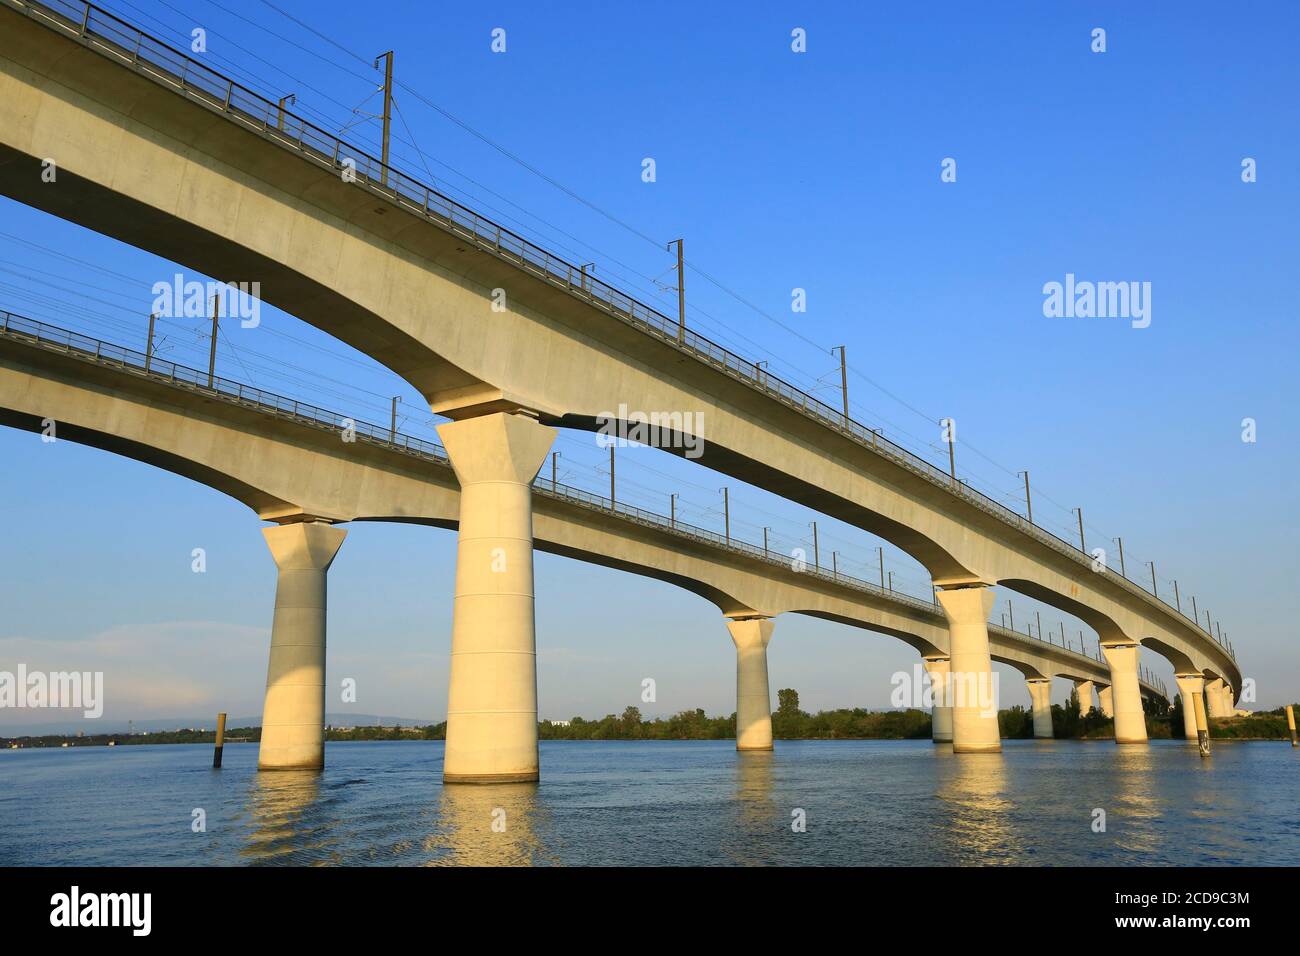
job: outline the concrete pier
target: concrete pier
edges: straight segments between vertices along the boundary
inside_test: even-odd
[[[1232,703],[1232,691],[1221,678],[1214,678],[1205,680],[1205,690],[1206,704],[1209,717],[1219,719],[1233,716],[1234,707]]]
[[[1148,739],[1138,674],[1138,661],[1139,645],[1135,643],[1102,644],[1102,650],[1111,672],[1112,681],[1111,690],[1114,713],[1115,739],[1117,744],[1146,744]]]
[[[263,534],[277,566],[278,574],[258,765],[260,770],[322,769],[324,764],[324,732],[326,648],[326,575],[347,533],[324,522],[302,521],[263,529]]]
[[[997,711],[997,698],[991,667],[987,622],[994,598],[991,587],[942,588],[937,595],[948,621],[950,634],[950,681],[953,691],[953,746],[956,753],[1000,752],[1001,748]]]
[[[1094,707],[1094,682],[1090,680],[1075,680],[1075,688],[1079,703],[1081,716],[1086,716]]]
[[[1051,679],[1026,679],[1031,698],[1034,730],[1034,738],[1050,739],[1054,737],[1051,709],[1050,693],[1052,684]]]
[[[922,660],[929,676],[934,702],[932,708],[932,742],[937,743],[951,743],[953,739],[953,711],[949,677],[950,673],[950,659],[946,657],[927,657]]]
[[[1182,714],[1185,738],[1190,743],[1196,744],[1198,738],[1197,733],[1196,700],[1203,694],[1205,681],[1201,673],[1177,673],[1175,677],[1182,700]]]
[[[773,749],[773,738],[766,650],[774,629],[774,622],[768,618],[747,618],[727,621],[727,626],[737,650],[737,709],[736,750],[741,751],[767,751]]]
[[[1098,687],[1098,709],[1107,717],[1113,719],[1114,717],[1113,694],[1111,686]]]
[[[556,431],[525,415],[498,412],[438,426],[438,431],[461,487],[444,776],[447,783],[508,783],[538,780],[537,708],[531,484],[555,438]]]

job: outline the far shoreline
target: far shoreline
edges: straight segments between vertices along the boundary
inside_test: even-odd
[[[771,738],[786,741],[833,740],[931,740],[932,713],[917,708],[877,711],[844,708],[812,714],[799,709],[798,692],[790,688],[778,692],[779,705],[771,714]],[[655,741],[736,740],[736,715],[708,717],[703,709],[681,711],[668,717],[643,718],[638,708],[629,705],[621,715],[609,714],[593,721],[577,716],[567,720],[540,720],[537,725],[538,741]],[[1114,741],[1114,721],[1094,707],[1084,713],[1074,693],[1065,705],[1051,705],[1052,737],[1036,738],[1033,713],[1019,705],[997,711],[1000,739]],[[216,730],[190,728],[125,734],[50,734],[14,737],[0,736],[0,749],[53,749],[180,744],[215,744]],[[1291,741],[1285,706],[1277,709],[1209,720],[1210,740]],[[324,742],[446,740],[446,721],[420,725],[366,725],[347,727],[325,724]],[[1152,706],[1145,715],[1148,740],[1185,740],[1180,696],[1176,696],[1173,706]],[[223,744],[260,743],[261,726],[226,727]]]

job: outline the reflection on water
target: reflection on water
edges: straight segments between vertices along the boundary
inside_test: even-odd
[[[423,841],[423,849],[431,855],[430,863],[449,865],[494,866],[517,866],[554,861],[546,857],[535,828],[536,818],[544,812],[539,805],[537,782],[491,785],[459,784],[442,786],[438,803],[438,812],[432,822],[433,830]]]
[[[262,772],[254,775],[248,788],[247,805],[248,834],[240,855],[249,863],[274,863],[280,858],[303,856],[314,857],[325,848],[328,828],[314,811],[320,796],[321,773],[311,770]]]
[[[256,746],[228,745],[223,770],[213,772],[208,745],[0,751],[0,864],[305,865],[890,865],[1055,864],[1063,865],[1300,864],[1300,821],[1294,811],[1294,781],[1300,757],[1283,743],[1217,742],[1210,760],[1178,741],[1119,747],[1110,742],[1005,741],[1002,754],[957,755],[928,741],[778,741],[774,752],[736,753],[733,742],[543,742],[541,784],[443,786],[440,741],[329,743],[324,772],[256,772]],[[191,832],[191,807],[206,811],[206,832]],[[807,815],[804,833],[790,827],[795,809]],[[1093,829],[1096,809],[1106,811],[1106,831]]]
[[[729,862],[748,865],[762,864],[765,845],[775,828],[788,827],[790,822],[789,811],[778,806],[774,798],[774,765],[776,757],[774,751],[746,751],[735,753],[735,836],[729,843],[735,848]]]
[[[1112,818],[1118,818],[1121,824],[1114,833],[1121,848],[1137,853],[1147,853],[1155,849],[1161,839],[1160,821],[1169,808],[1162,794],[1164,785],[1156,777],[1158,770],[1149,746],[1135,745],[1117,746],[1113,758],[1113,794],[1108,804],[1101,808],[1106,810],[1108,827]]]
[[[1008,791],[1008,777],[1005,755],[1001,753],[983,754],[954,754],[950,747],[935,746],[936,797],[947,810],[946,819],[938,837],[948,845],[949,856],[963,862],[990,862],[1003,859],[1009,862],[1020,862],[1019,838],[1015,818],[1018,803]]]

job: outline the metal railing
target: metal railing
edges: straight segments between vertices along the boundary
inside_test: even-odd
[[[450,471],[451,467],[446,450],[439,444],[219,376],[213,375],[209,386],[209,373],[0,309],[0,340],[5,338],[148,379],[310,427],[340,433],[350,429],[358,439],[431,462]],[[536,493],[715,548],[781,568],[786,573],[810,577],[871,595],[878,599],[923,614],[946,628],[947,619],[937,605],[838,571],[801,561],[798,569],[781,553],[654,512],[538,476],[532,484]],[[1103,662],[1100,652],[1094,655],[990,623],[989,632],[1015,641],[1041,643],[1089,661]],[[1162,682],[1144,671],[1143,682],[1164,694]]]
[[[76,37],[91,48],[336,173],[349,173],[354,182],[455,235],[580,299],[855,441],[884,459],[924,479],[958,499],[994,517],[1122,588],[1126,592],[1194,627],[1235,661],[1235,652],[1198,621],[1108,566],[1094,572],[1093,556],[893,441],[737,354],[687,328],[653,308],[444,195],[410,175],[308,121],[93,4],[76,0],[0,0],[57,29]]]
[[[151,355],[5,311],[0,309],[0,335],[20,339],[81,358],[91,357],[99,364],[112,366],[163,381],[187,390],[209,393],[261,412],[336,431],[351,429],[358,438],[402,450],[412,454],[448,462],[445,452],[439,445],[374,424],[349,418],[312,404],[289,398],[233,380],[188,367]]]

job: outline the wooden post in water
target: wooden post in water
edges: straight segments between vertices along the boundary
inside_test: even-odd
[[[1204,692],[1197,692],[1193,696],[1194,713],[1197,727],[1198,745],[1200,756],[1207,757],[1210,753],[1210,741],[1204,696]]]
[[[1286,708],[1288,727],[1289,727],[1292,745],[1294,747],[1300,746],[1300,741],[1297,740],[1297,731],[1294,713],[1292,705],[1287,705]]]
[[[213,767],[217,769],[221,768],[225,729],[227,714],[223,712],[218,714],[213,761]]]

